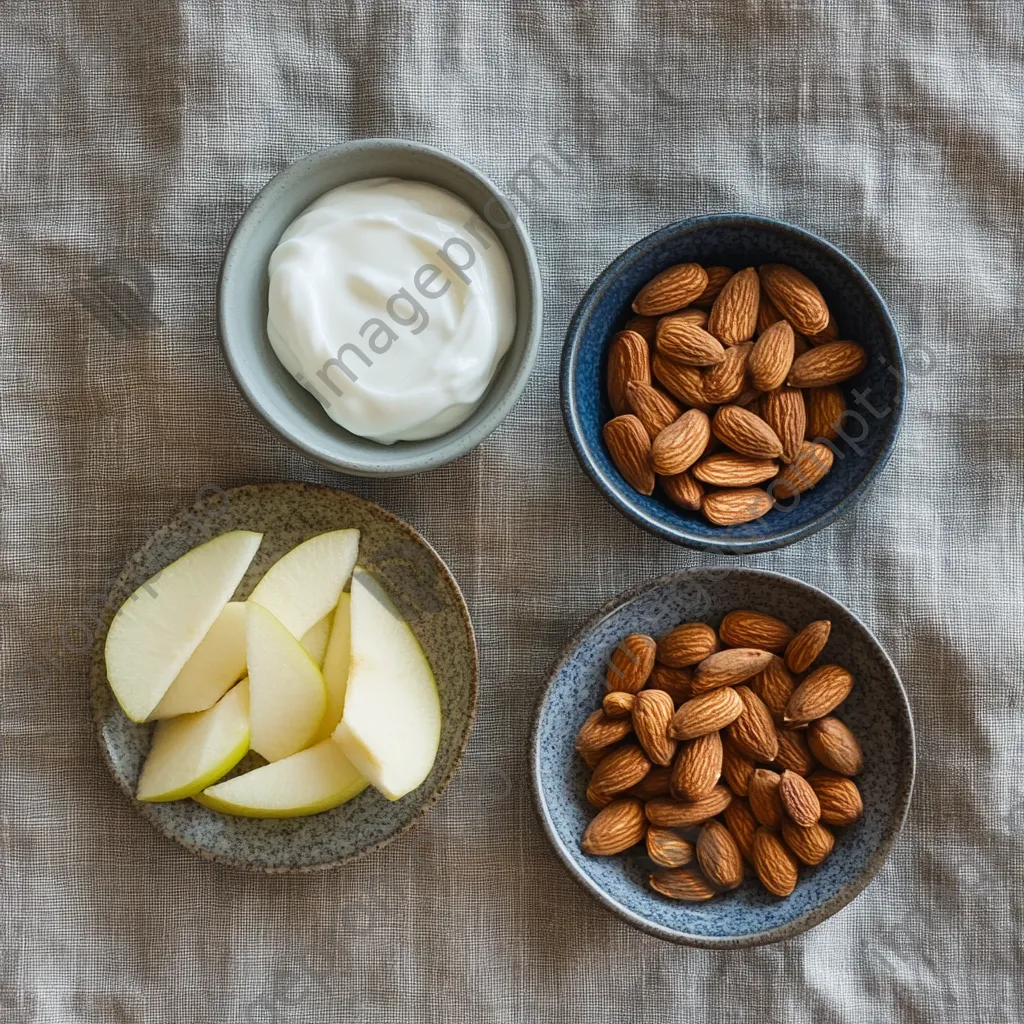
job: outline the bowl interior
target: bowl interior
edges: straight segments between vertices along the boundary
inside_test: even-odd
[[[141,769],[149,750],[152,725],[134,723],[125,716],[108,686],[103,653],[107,628],[121,598],[105,609],[103,627],[95,641],[92,658],[91,699],[94,720],[106,762],[134,807],[163,833],[203,856],[242,867],[266,870],[296,870],[334,866],[386,844],[426,810],[447,784],[467,744],[476,706],[477,662],[472,626],[458,586],[432,548],[406,524],[374,505],[348,493],[302,484],[268,484],[218,491],[159,530],[130,560],[112,593],[123,596],[195,545],[227,531],[241,529],[264,532],[263,543],[233,599],[245,598],[266,569],[296,544],[322,531],[353,527],[361,530],[359,561],[379,581],[408,620],[433,669],[439,690],[443,719],[439,753],[429,777],[416,791],[393,803],[371,788],[339,808],[314,816],[276,820],[235,817],[214,812],[190,800],[154,804],[135,801],[134,794]]]
[[[474,447],[500,423],[523,388],[535,357],[541,318],[541,289],[538,270],[531,244],[510,203],[483,177],[465,164],[431,148],[397,140],[361,140],[313,154],[287,167],[261,191],[240,221],[224,258],[219,291],[219,326],[226,358],[246,398],[273,429],[304,451],[331,466],[363,475],[387,475],[418,471],[452,460]],[[276,358],[266,334],[269,259],[283,232],[302,211],[330,189],[352,182],[386,175],[432,183],[459,196],[493,228],[509,257],[515,285],[517,325],[512,344],[478,407],[463,424],[439,438],[383,445],[351,434],[329,417],[317,399],[294,379]]]
[[[600,276],[579,307],[568,335],[562,373],[563,403],[568,430],[582,464],[600,488],[636,522],[667,538],[710,550],[753,552],[787,544],[826,525],[848,505],[883,465],[895,438],[903,400],[903,366],[898,338],[882,298],[855,264],[829,244],[788,224],[741,215],[728,215],[683,221],[646,238],[617,258]],[[722,528],[671,504],[657,491],[650,498],[633,491],[609,459],[601,435],[602,426],[613,414],[607,400],[605,385],[607,353],[611,338],[632,314],[630,304],[642,285],[668,266],[687,261],[738,268],[771,262],[786,263],[802,271],[819,286],[845,338],[859,342],[869,351],[869,365],[858,377],[842,384],[851,411],[842,424],[843,436],[834,442],[835,459],[831,472],[813,489],[776,507],[756,522]]]
[[[893,665],[862,622],[825,594],[798,581],[768,571],[724,569],[674,573],[623,596],[596,616],[575,639],[555,671],[540,705],[534,738],[533,761],[534,784],[542,820],[558,854],[579,882],[625,920],[662,938],[707,947],[739,947],[784,939],[826,919],[857,895],[879,869],[903,821],[910,798],[914,774],[914,741],[909,705]],[[865,814],[854,826],[838,830],[834,852],[818,869],[801,868],[799,885],[786,900],[770,896],[750,874],[740,888],[701,905],[670,901],[649,889],[646,878],[654,866],[641,846],[617,857],[591,857],[580,852],[579,841],[594,812],[585,799],[588,772],[574,749],[574,739],[585,718],[601,704],[607,660],[622,638],[634,631],[660,635],[682,621],[702,620],[717,627],[725,614],[740,607],[773,614],[797,628],[819,617],[832,620],[832,633],[821,658],[843,664],[855,674],[855,688],[836,714],[854,730],[865,751],[865,771],[855,779],[864,797]]]

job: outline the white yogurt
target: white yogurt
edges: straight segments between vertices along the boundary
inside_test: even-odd
[[[514,283],[507,255],[491,228],[462,200],[431,183],[378,177],[332,189],[301,214],[284,233],[269,262],[268,335],[278,359],[295,378],[318,398],[331,418],[353,433],[385,444],[440,436],[465,421],[483,396],[513,338],[516,323]]]

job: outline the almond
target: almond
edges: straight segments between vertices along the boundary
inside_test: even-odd
[[[835,440],[839,437],[838,429],[842,427],[843,416],[847,408],[845,397],[838,386],[833,385],[825,387],[808,388],[804,393],[807,414],[805,433],[806,439],[814,441]]]
[[[682,411],[678,403],[666,394],[652,385],[644,382],[630,382],[626,389],[627,400],[630,410],[642,423],[652,441],[663,429],[679,417]]]
[[[651,873],[649,883],[652,889],[669,898],[691,902],[704,902],[714,897],[716,892],[698,870],[692,867],[675,868]]]
[[[801,775],[806,776],[814,769],[815,763],[802,730],[776,728],[776,736],[778,748],[773,762],[782,769],[787,769]]]
[[[751,680],[750,686],[766,705],[777,723],[781,724],[786,706],[796,687],[796,684],[781,658],[775,657],[760,673]]]
[[[820,819],[821,809],[817,796],[808,781],[798,773],[788,770],[783,770],[778,787],[779,797],[785,812],[796,824],[806,827],[814,824]]]
[[[736,452],[760,459],[776,459],[782,455],[783,447],[779,437],[767,422],[747,409],[734,405],[724,405],[716,411],[711,427],[714,435]]]
[[[608,806],[613,800],[615,796],[593,789],[592,785],[588,785],[585,795],[587,802],[598,809],[602,809]]]
[[[831,341],[839,340],[840,336],[838,327],[830,312],[828,324],[824,330],[815,334],[810,335],[809,339],[812,344],[819,345]]]
[[[794,636],[794,630],[782,621],[772,616],[751,610],[736,610],[724,616],[719,631],[722,642],[732,648],[756,648],[778,654],[784,651]]]
[[[691,687],[692,673],[689,668],[674,668],[661,664],[656,664],[647,685],[652,689],[663,690],[671,696],[676,707],[688,700],[692,695]]]
[[[769,459],[756,458],[731,452],[720,452],[703,458],[692,468],[692,476],[701,482],[720,487],[744,487],[765,482],[775,477],[779,471],[779,464]]]
[[[596,751],[619,742],[633,731],[631,719],[611,719],[600,709],[591,714],[584,723],[576,737],[576,749],[580,752]]]
[[[645,812],[650,823],[659,827],[682,828],[698,825],[722,812],[732,800],[732,793],[725,786],[716,786],[709,794],[695,801],[682,802],[668,797],[657,797],[647,802]]]
[[[651,445],[650,463],[655,472],[664,475],[672,475],[684,472],[703,454],[710,437],[710,420],[705,413],[697,409],[691,409],[661,431]]]
[[[609,401],[616,416],[629,412],[626,390],[628,384],[632,382],[650,383],[651,379],[650,354],[647,342],[640,334],[628,330],[617,333],[613,338],[609,348],[607,368],[607,386]]]
[[[614,801],[598,813],[588,826],[581,841],[581,848],[585,853],[595,856],[608,856],[620,853],[642,841],[646,833],[647,823],[642,802],[634,798],[626,797]]]
[[[838,718],[827,716],[811,722],[807,730],[807,743],[811,751],[824,767],[836,773],[847,776],[859,774],[863,768],[863,754],[860,744],[850,729]]]
[[[821,667],[810,673],[796,689],[788,701],[784,714],[784,722],[802,724],[825,716],[846,699],[852,688],[854,680],[852,675],[845,669],[838,665],[830,664]]]
[[[709,521],[720,526],[727,526],[750,522],[763,516],[773,508],[773,501],[764,490],[754,487],[714,491],[706,494],[702,500],[702,512]]]
[[[651,762],[656,765],[667,766],[671,764],[676,751],[677,744],[675,740],[668,737],[667,729],[674,713],[674,703],[671,696],[663,690],[650,689],[642,691],[636,695],[633,711],[633,723],[636,736]]]
[[[692,862],[695,854],[694,846],[672,830],[653,826],[648,828],[646,836],[646,843],[648,855],[655,864],[667,868],[678,868]]]
[[[653,375],[664,388],[687,406],[706,410],[710,407],[703,391],[703,376],[699,369],[672,362],[656,354],[652,366]]]
[[[632,303],[632,308],[635,313],[647,316],[656,316],[682,309],[701,296],[708,283],[708,275],[700,265],[693,263],[687,263],[671,267],[658,274],[642,288]]]
[[[639,783],[651,769],[651,764],[641,748],[635,744],[627,744],[612,750],[595,768],[589,784],[589,790],[600,797],[612,797]]]
[[[749,679],[762,670],[770,661],[772,657],[770,652],[752,648],[731,648],[711,654],[694,668],[691,686],[694,694],[706,693],[717,688],[731,686]]]
[[[643,634],[630,634],[621,641],[610,657],[606,674],[606,686],[609,691],[622,691],[634,694],[638,693],[646,683],[654,666],[656,651],[656,643],[652,638]]]
[[[696,844],[696,853],[698,862],[705,876],[711,885],[720,890],[729,890],[737,888],[742,882],[744,873],[742,852],[727,828],[715,819],[711,819],[704,824]]]
[[[676,668],[684,668],[698,664],[720,648],[716,632],[708,625],[698,622],[680,624],[657,640],[657,660],[664,665]]]
[[[720,735],[717,731],[693,739],[681,747],[672,766],[670,776],[670,793],[676,800],[693,801],[705,797],[715,788],[721,775],[723,762],[723,747]]]
[[[716,338],[689,319],[684,317],[669,316],[660,319],[657,331],[657,352],[667,359],[686,365],[700,367],[716,365],[725,359],[725,349]]]
[[[755,770],[754,761],[738,751],[729,743],[724,743],[723,747],[722,768],[722,777],[737,796],[747,796],[749,791],[749,784]]]
[[[647,775],[638,783],[624,792],[628,795],[636,797],[646,803],[649,800],[657,796],[669,795],[669,790],[670,769],[659,766],[653,766]]]
[[[803,396],[799,390],[788,387],[781,387],[762,395],[760,402],[761,416],[778,438],[781,445],[780,459],[787,463],[792,462],[797,456],[803,443],[806,426],[806,412]]]
[[[760,281],[769,298],[781,315],[789,321],[795,329],[805,334],[815,334],[826,329],[830,318],[829,310],[821,293],[815,284],[801,272],[791,267],[779,264],[766,264],[759,267]]]
[[[815,486],[831,469],[833,462],[833,452],[827,445],[808,441],[803,441],[795,459],[781,470],[769,486],[773,497],[780,500],[786,500]]]
[[[591,770],[602,760],[613,747],[605,747],[603,748],[592,749],[578,751],[581,758]],[[595,712],[596,715],[601,712]]]
[[[795,342],[792,328],[786,320],[780,320],[762,333],[755,344],[748,360],[748,370],[754,387],[761,391],[770,391],[784,384],[793,362]]]
[[[622,718],[631,715],[636,698],[634,694],[626,691],[613,691],[606,694],[602,702],[602,707],[606,715],[610,718]]]
[[[645,316],[635,315],[627,320],[623,329],[627,331],[632,331],[642,336],[650,345],[654,344],[656,337],[656,329],[659,318],[652,316]]]
[[[727,736],[732,746],[741,753],[755,761],[768,762],[774,760],[778,751],[778,744],[774,722],[766,706],[749,687],[741,685],[735,687],[735,691],[740,697],[744,705],[744,710],[736,720],[727,727]]]
[[[830,635],[831,625],[830,620],[817,620],[810,623],[794,636],[785,649],[785,662],[790,671],[799,674],[807,670],[824,648]]]
[[[708,282],[703,293],[694,301],[693,305],[701,309],[710,310],[725,284],[735,273],[732,268],[725,266],[710,266],[705,268],[708,278]]]
[[[709,331],[725,345],[736,345],[753,337],[756,326],[760,294],[760,283],[755,268],[748,268],[731,276],[722,287],[711,309],[708,326]]]
[[[713,405],[731,402],[742,394],[747,389],[747,376],[746,371],[748,358],[753,346],[748,343],[736,345],[726,350],[725,356],[721,362],[704,371],[701,376],[701,388],[705,401]]]
[[[760,824],[770,828],[778,828],[782,822],[783,810],[779,793],[780,775],[766,769],[756,769],[750,781],[748,795],[748,799],[752,812]]]
[[[785,897],[791,894],[795,888],[798,880],[798,864],[794,856],[783,843],[777,834],[762,826],[755,834],[753,852],[754,868],[763,885],[773,894],[780,897]]]
[[[760,296],[757,321],[755,330],[758,335],[764,332],[771,326],[783,318],[762,288]],[[629,328],[631,324],[627,323],[626,327]]]
[[[852,780],[841,775],[826,771],[817,771],[808,777],[808,781],[819,801],[821,812],[821,820],[825,825],[840,826],[850,825],[858,819],[863,812],[863,804],[859,790]]]
[[[603,436],[610,458],[630,486],[644,495],[653,493],[655,479],[651,463],[652,442],[647,431],[639,419],[632,415],[620,415],[607,422],[603,429]]]
[[[680,311],[669,314],[671,317],[686,321],[702,328],[706,327],[708,320],[708,312],[705,310],[692,305]]]
[[[781,831],[784,842],[801,862],[809,866],[815,866],[821,863],[832,851],[834,844],[834,836],[826,827],[817,822],[807,827],[801,826],[786,818],[782,824]]]
[[[742,712],[744,707],[742,700],[730,687],[722,687],[692,698],[685,703],[675,712],[669,730],[669,735],[677,739],[692,739],[724,728],[737,718]]]
[[[699,511],[705,489],[694,478],[688,470],[687,472],[670,476],[659,476],[657,479],[669,500],[678,506],[691,511]]]
[[[722,813],[723,820],[743,856],[749,863],[753,864],[753,843],[758,824],[751,811],[748,802],[741,798],[734,798]]]
[[[839,383],[855,376],[864,370],[867,364],[867,353],[863,347],[852,341],[837,341],[826,343],[810,350],[794,360],[787,379],[790,386],[800,388],[823,387]]]

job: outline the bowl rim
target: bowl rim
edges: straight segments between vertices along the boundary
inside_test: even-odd
[[[756,947],[790,939],[822,923],[854,900],[879,873],[906,821],[916,779],[916,737],[912,711],[904,685],[892,660],[874,635],[858,615],[823,590],[797,578],[769,570],[728,566],[704,566],[674,571],[636,585],[612,598],[587,619],[561,651],[548,677],[536,707],[530,745],[530,773],[535,808],[548,839],[570,877],[592,897],[625,922],[646,933],[676,944],[708,949],[726,950]],[[786,923],[767,930],[740,936],[706,936],[675,930],[648,920],[619,903],[580,871],[555,827],[544,795],[540,759],[540,732],[548,698],[556,680],[583,641],[599,624],[622,607],[647,592],[699,574],[718,572],[739,573],[776,580],[840,607],[870,638],[896,683],[908,726],[909,760],[903,786],[898,793],[891,830],[871,853],[865,866],[858,876],[825,901]]]
[[[646,531],[676,544],[721,555],[758,553],[781,548],[812,535],[845,514],[873,483],[888,462],[898,438],[906,402],[906,371],[899,334],[888,307],[878,290],[856,262],[836,246],[817,235],[780,219],[747,213],[724,213],[695,216],[676,221],[647,235],[623,251],[600,272],[579,303],[565,335],[560,366],[560,390],[563,421],[578,462],[600,492],[617,510]],[[864,290],[892,344],[898,370],[898,393],[889,436],[878,456],[861,481],[838,502],[807,523],[758,538],[737,537],[712,540],[693,534],[682,518],[677,526],[666,526],[648,517],[643,511],[633,506],[615,481],[598,465],[584,436],[573,382],[585,325],[612,282],[622,271],[673,237],[699,229],[723,226],[767,228],[794,235],[803,243],[839,261]]]
[[[239,218],[225,246],[216,284],[216,323],[220,350],[238,389],[250,407],[275,434],[317,462],[337,471],[370,478],[382,478],[412,475],[442,466],[467,454],[487,438],[504,421],[523,392],[536,363],[542,338],[543,284],[533,242],[515,205],[488,177],[467,162],[430,145],[405,139],[373,137],[351,140],[314,151],[286,165],[261,187]],[[433,445],[428,450],[396,457],[403,449],[379,445],[388,458],[376,463],[372,457],[347,458],[325,453],[303,438],[301,430],[292,430],[279,423],[251,386],[241,365],[245,342],[240,342],[225,309],[229,291],[244,287],[243,275],[236,267],[256,225],[281,191],[288,189],[315,168],[358,152],[388,149],[404,155],[425,154],[466,174],[487,190],[512,217],[511,227],[525,257],[530,322],[525,347],[509,385],[497,396],[493,408],[471,427],[464,423],[439,436],[414,443]],[[492,380],[480,403],[484,401],[496,381]]]

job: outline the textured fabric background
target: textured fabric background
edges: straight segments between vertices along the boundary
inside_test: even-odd
[[[823,1024],[1024,1020],[1024,853],[1021,530],[1024,115],[1024,11],[1002,0],[696,0],[647,4],[472,0],[456,3],[343,0],[6,0],[0,9],[0,629],[0,943],[0,1021],[64,1024],[290,1022],[819,1022]],[[824,235],[855,257],[879,285],[903,331],[911,374],[906,422],[896,454],[875,490],[841,523],[785,551],[744,560],[817,583],[863,616],[900,666],[917,718],[921,771],[909,823],[881,877],[853,904],[820,928],[784,945],[730,954],[683,950],[637,933],[590,901],[558,866],[533,817],[525,754],[533,705],[557,649],[598,605],[635,581],[704,559],[643,534],[605,504],[575,465],[559,419],[556,368],[565,325],[591,277],[627,244],[681,215],[733,209],[777,215]],[[461,581],[478,629],[483,671],[480,714],[467,759],[439,806],[405,839],[351,868],[311,877],[260,877],[204,863],[157,835],[122,799],[100,763],[87,712],[86,657],[71,622],[141,541],[204,485],[306,479],[355,490],[405,517],[434,544]],[[253,193],[287,162],[317,147],[374,134],[416,138],[468,159],[515,195],[543,264],[547,305],[543,352],[527,393],[504,426],[467,459],[418,479],[372,482],[330,474],[284,446],[248,411],[220,358],[214,327],[215,278],[227,235]],[[542,189],[517,176],[536,156],[553,161]]]

